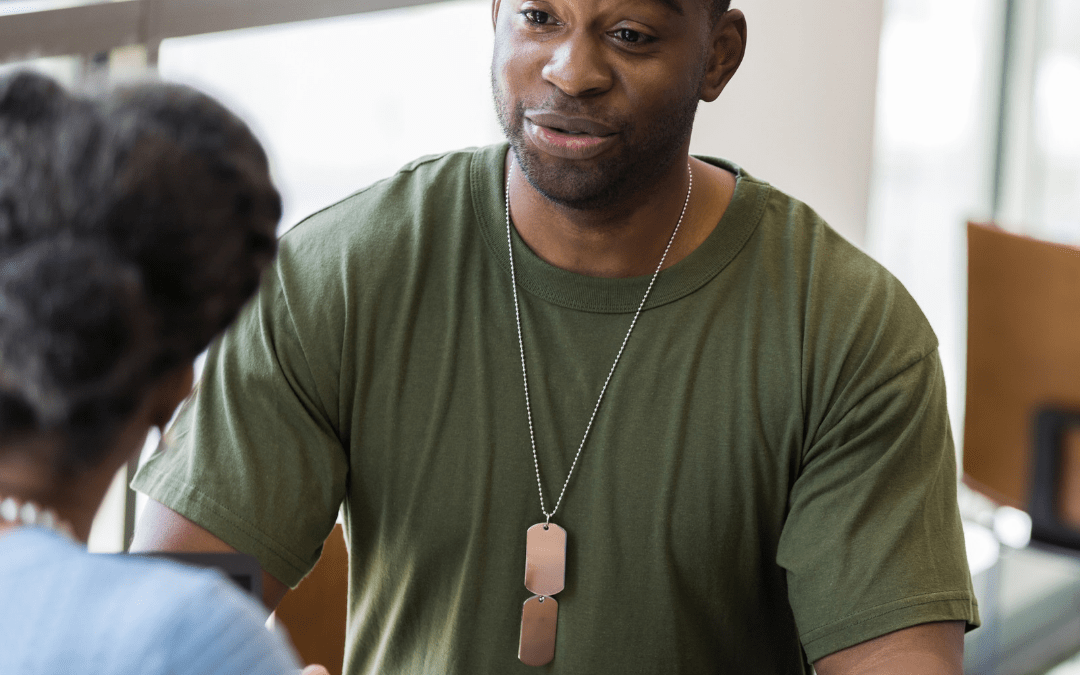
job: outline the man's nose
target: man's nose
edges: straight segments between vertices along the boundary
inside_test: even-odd
[[[614,78],[611,67],[605,60],[602,46],[597,38],[584,34],[584,31],[577,31],[561,41],[555,48],[542,71],[542,77],[568,95],[576,97],[593,95],[604,92],[611,87]]]

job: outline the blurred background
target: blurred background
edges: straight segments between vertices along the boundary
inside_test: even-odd
[[[939,337],[958,456],[970,476],[991,475],[996,461],[1021,478],[1011,492],[982,479],[959,486],[968,550],[985,626],[967,636],[966,672],[983,674],[1080,673],[1080,558],[1069,535],[1046,537],[1030,506],[1038,490],[1070,490],[1063,463],[1050,464],[1050,482],[1034,480],[1037,445],[1025,425],[1020,441],[965,443],[965,430],[990,430],[1001,415],[974,414],[968,347],[985,338],[969,330],[967,222],[994,222],[1017,240],[1079,255],[1080,211],[1080,0],[733,0],[747,16],[749,37],[745,63],[720,99],[700,110],[692,147],[694,153],[724,157],[812,205],[841,233],[891,269],[919,302]],[[503,140],[492,109],[489,76],[492,36],[489,0],[122,0],[99,2],[31,0],[0,2],[0,72],[29,65],[69,83],[90,78],[124,80],[152,68],[166,79],[194,84],[216,96],[247,119],[267,147],[285,202],[284,231],[308,214],[392,172],[417,156]],[[120,474],[91,534],[91,551],[123,551],[140,506]],[[1059,411],[1080,411],[1080,386],[1046,394]],[[1016,319],[983,332],[1044,331],[1044,325]],[[1051,370],[1076,360],[1080,340],[1065,340],[1065,353],[1046,362]],[[1066,261],[1055,283],[1080,288]],[[1011,344],[998,358],[1022,360],[1023,344]],[[1066,415],[1051,440],[1080,423]],[[1050,316],[1080,316],[1067,301]],[[1035,410],[1009,410],[1026,425]],[[1011,284],[1007,250],[999,277]],[[1031,304],[1051,297],[1036,289]],[[1072,330],[1054,318],[1052,330]],[[1064,375],[1080,382],[1080,369]]]

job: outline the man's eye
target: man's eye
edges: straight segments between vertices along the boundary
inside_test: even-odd
[[[618,29],[614,34],[619,40],[633,44],[644,44],[650,41],[649,36],[631,29]]]
[[[551,17],[548,13],[536,10],[527,10],[523,12],[523,14],[528,22],[539,25],[546,25],[550,23]]]

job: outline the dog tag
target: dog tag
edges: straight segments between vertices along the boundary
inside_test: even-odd
[[[529,666],[540,666],[551,662],[554,656],[558,611],[558,604],[554,598],[542,596],[534,596],[525,601],[523,607],[519,649],[519,660]]]
[[[551,596],[563,590],[565,586],[565,568],[567,535],[564,529],[552,523],[538,523],[527,530],[527,540],[525,586],[529,591],[539,596]]]

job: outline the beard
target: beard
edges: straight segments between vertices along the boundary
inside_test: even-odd
[[[619,131],[620,143],[615,151],[589,161],[566,160],[545,155],[529,143],[524,134],[525,101],[512,101],[507,91],[500,86],[492,69],[492,88],[497,115],[504,133],[526,178],[532,187],[549,200],[564,207],[584,211],[605,209],[639,194],[653,184],[678,160],[691,134],[698,103],[697,87],[689,87],[667,108],[649,120],[637,121],[604,115],[556,89],[541,105],[532,107],[564,115],[584,115]]]

